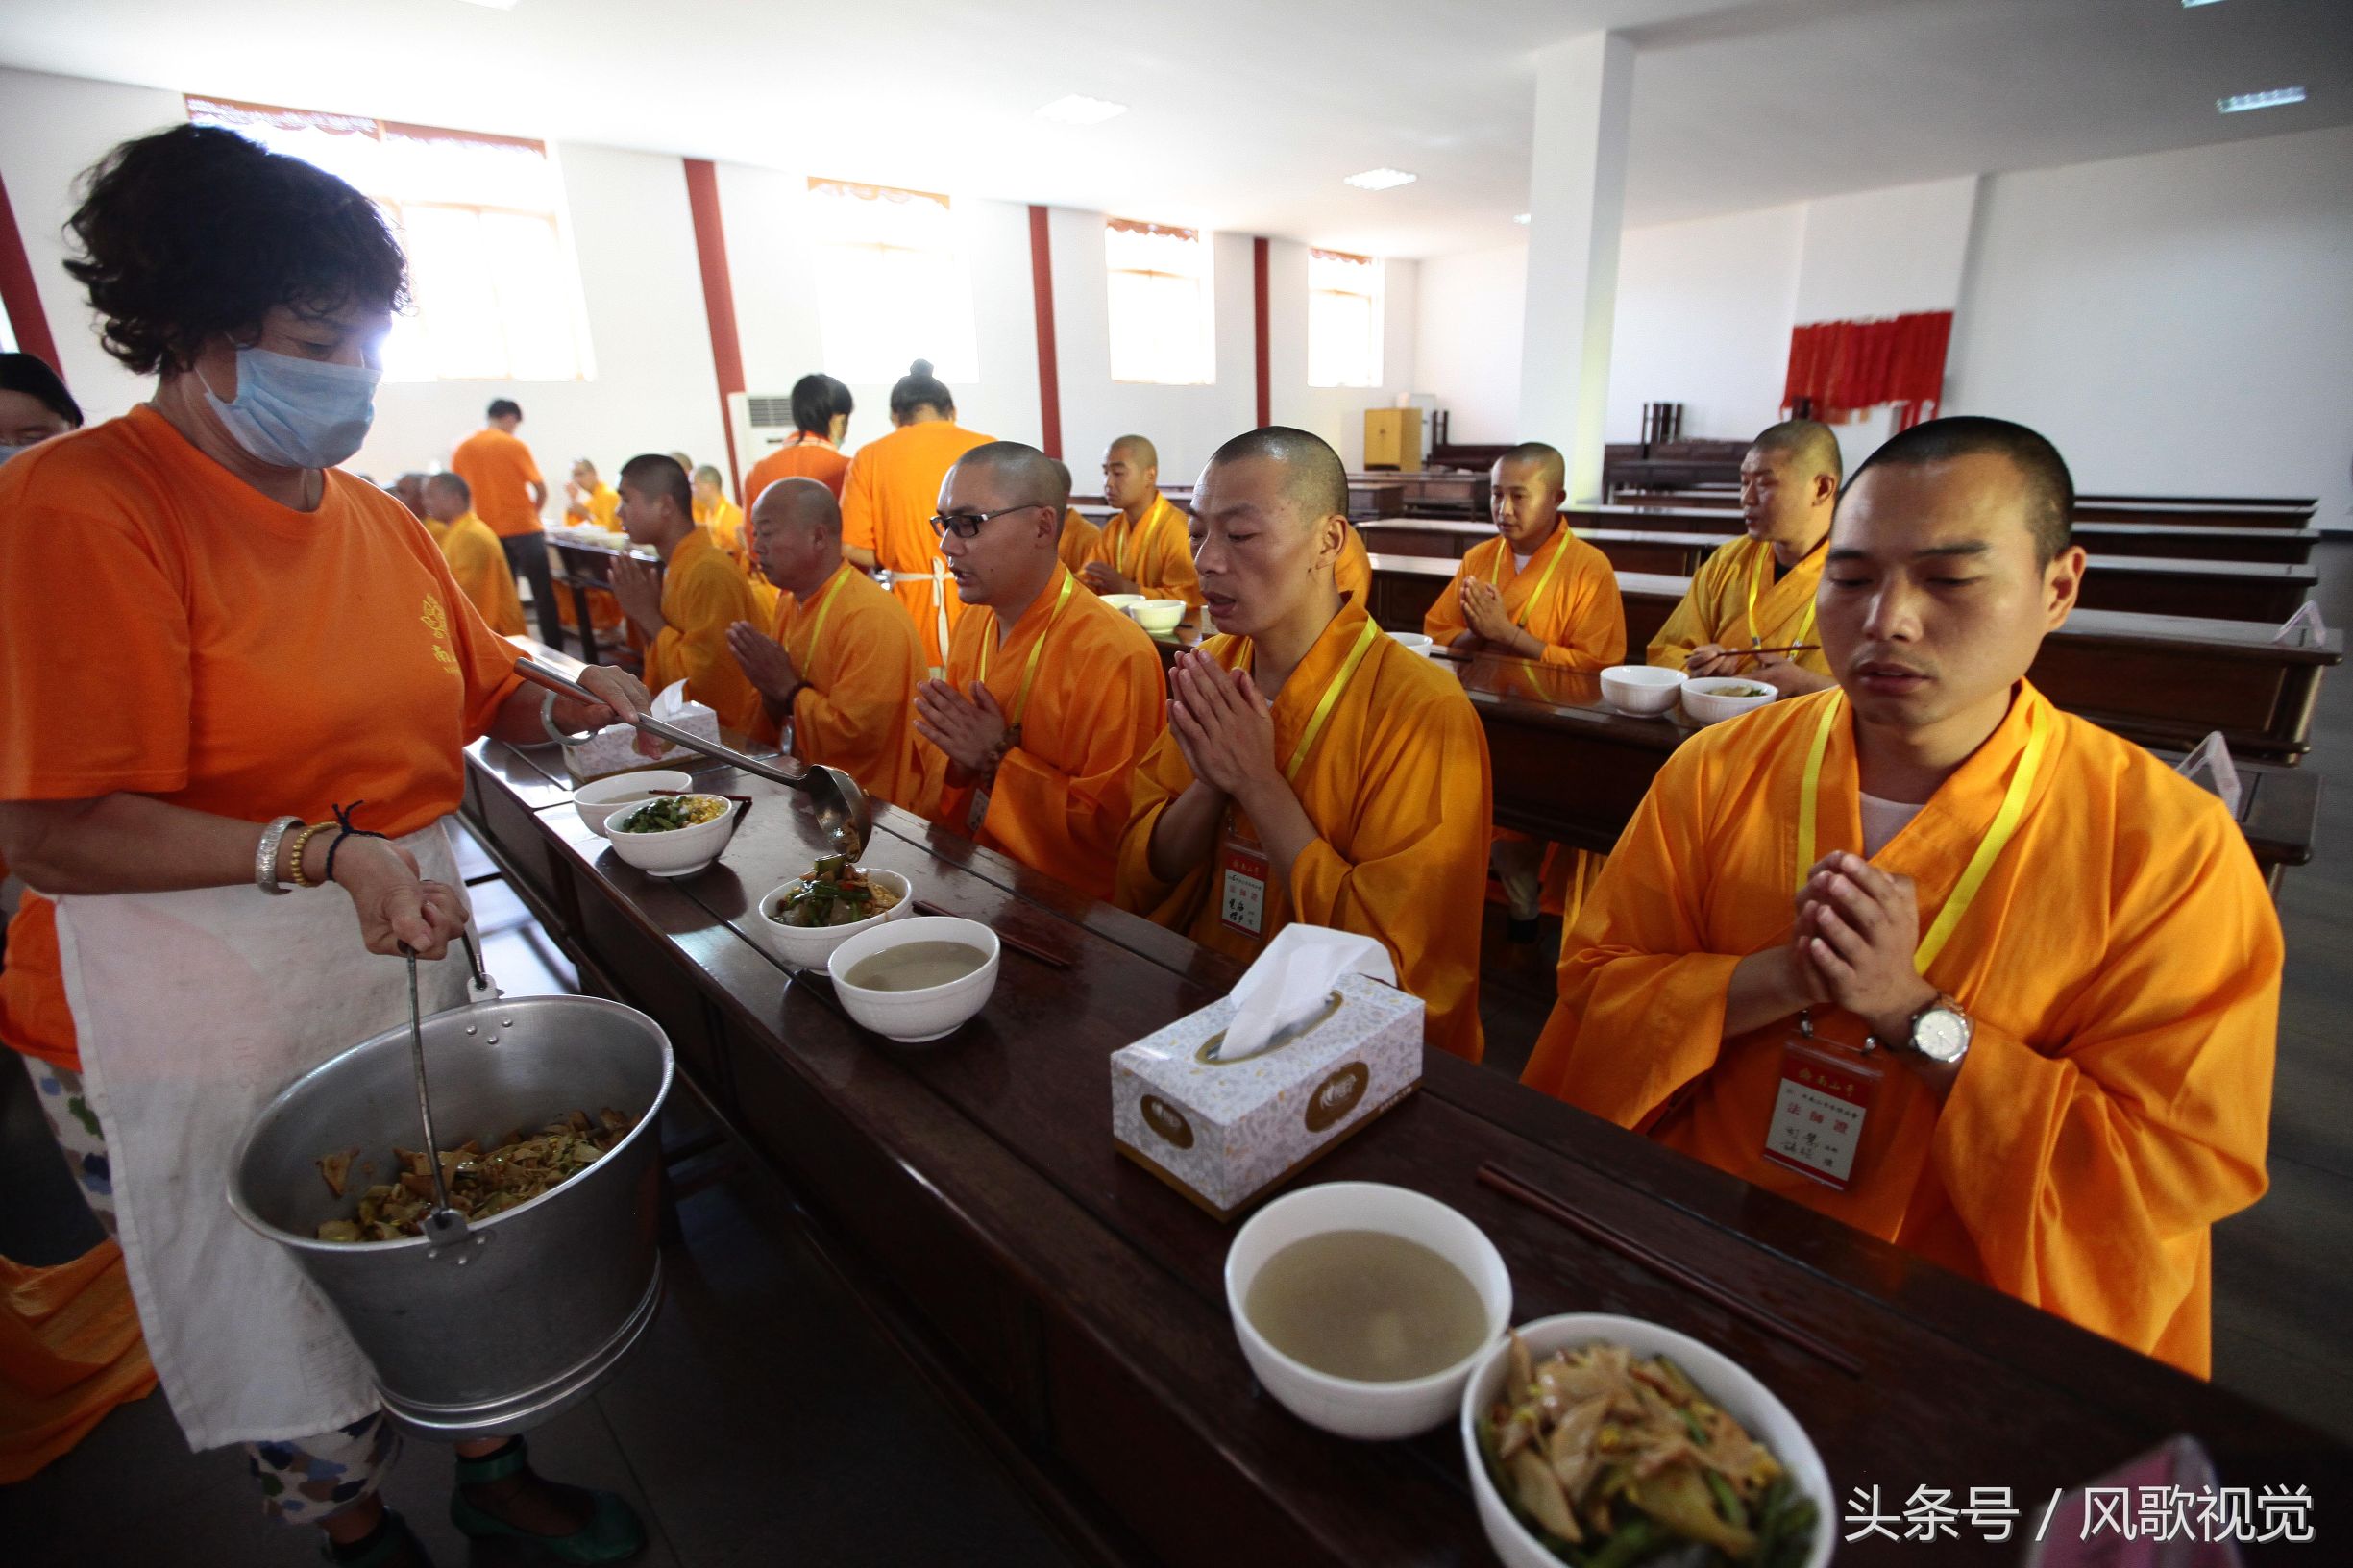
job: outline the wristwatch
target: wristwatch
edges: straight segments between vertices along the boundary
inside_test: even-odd
[[[1901,1045],[1941,1066],[1953,1066],[1961,1063],[1969,1050],[1973,1035],[1973,1022],[1955,999],[1940,992],[1934,999],[1912,1017],[1908,1037]]]

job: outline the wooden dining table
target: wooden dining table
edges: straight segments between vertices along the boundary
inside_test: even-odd
[[[2071,513],[2074,523],[2107,522],[2248,528],[2300,529],[2310,527],[2316,509],[2313,502],[2140,498],[2078,498]],[[1619,489],[1612,498],[1618,504],[1636,507],[1699,508],[1738,512],[1742,503],[1737,490],[1696,489]]]
[[[2305,565],[2323,534],[2313,527],[2240,528],[2177,522],[2076,522],[2072,541],[2095,554],[2156,556],[2182,559],[2262,561]],[[1589,527],[1709,533],[1728,538],[1744,530],[1738,509],[1663,508],[1581,503],[1562,510],[1581,532]]]
[[[2279,562],[2187,559],[2094,553],[2078,600],[2087,608],[2280,624],[2296,611],[2317,584],[2318,572],[2311,567]],[[1617,571],[1692,576],[1710,553],[1728,543],[1725,536],[1702,532],[1579,527],[1576,536],[1599,550]],[[1361,522],[1356,526],[1370,553],[1457,559],[1496,536],[1492,525],[1433,516]]]
[[[1488,1563],[1453,1423],[1408,1442],[1345,1441],[1291,1416],[1253,1380],[1234,1336],[1221,1271],[1235,1226],[1213,1219],[1114,1148],[1108,1058],[1116,1048],[1219,998],[1238,974],[1236,964],[895,809],[881,808],[865,864],[906,874],[916,895],[1008,937],[993,994],[975,1019],[928,1048],[894,1047],[846,1021],[821,981],[793,974],[756,943],[756,900],[830,848],[795,793],[723,768],[698,773],[698,787],[748,796],[754,804],[717,866],[675,882],[639,874],[579,821],[556,755],[484,740],[469,751],[466,819],[592,992],[645,1010],[670,1037],[684,1083],[744,1150],[789,1188],[795,1237],[853,1288],[876,1327],[967,1424],[1083,1561],[1128,1565],[1464,1565]],[[1433,1051],[1414,1093],[1296,1179],[1392,1183],[1449,1203],[1491,1237],[1509,1269],[1515,1322],[1573,1311],[1626,1314],[1691,1334],[1754,1373],[1790,1408],[1822,1454],[1834,1491],[1832,1531],[1869,1496],[1898,1513],[1923,1489],[2000,1488],[2017,1511],[2007,1542],[1990,1545],[1969,1522],[1935,1547],[1873,1534],[1837,1547],[1840,1564],[2014,1563],[2047,1502],[2187,1432],[2207,1448],[2226,1487],[2302,1487],[2324,1541],[2353,1487],[2353,1452],[2301,1425],[1472,1065]],[[1491,1163],[1651,1250],[1643,1262],[1481,1186]],[[825,1433],[746,1433],[744,1458],[754,1465]],[[2246,1548],[2256,1562],[2308,1560],[2271,1542]],[[929,1507],[922,1475],[907,1473],[906,1507]]]

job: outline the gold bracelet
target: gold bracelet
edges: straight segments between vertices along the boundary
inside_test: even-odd
[[[307,825],[294,838],[291,855],[292,881],[299,888],[309,888],[319,885],[312,882],[305,874],[303,864],[306,845],[313,836],[334,825],[330,821]]]

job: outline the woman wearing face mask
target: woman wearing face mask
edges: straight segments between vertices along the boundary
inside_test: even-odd
[[[404,260],[373,202],[331,175],[221,130],[184,127],[121,145],[87,177],[73,262],[118,361],[158,379],[151,402],[0,468],[0,852],[36,889],[11,927],[0,983],[0,1040],[26,1055],[43,1103],[100,1216],[119,1235],[157,1373],[192,1448],[244,1442],[272,1513],[324,1526],[331,1560],[413,1566],[424,1553],[375,1492],[399,1444],[363,1359],[282,1251],[238,1225],[224,1201],[230,1151],[261,1104],[302,1070],[407,1017],[403,944],[439,960],[467,916],[442,821],[461,801],[462,747],[480,734],[540,738],[540,703],[399,502],[339,470],[370,429],[380,342],[404,293]],[[532,1537],[569,1562],[620,1561],[645,1538],[625,1504],[538,1479],[515,1442],[461,1445],[453,1518],[468,1534]],[[592,669],[582,679],[603,703],[557,703],[558,723],[595,726],[645,703],[644,689],[619,672]],[[462,1000],[461,965],[429,964],[428,1010]]]
[[[5,463],[37,443],[81,428],[83,414],[54,370],[37,356],[21,353],[0,353],[0,463]]]

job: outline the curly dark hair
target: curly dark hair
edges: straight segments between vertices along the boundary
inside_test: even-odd
[[[406,266],[398,243],[375,203],[341,180],[299,159],[276,153],[226,129],[186,125],[120,144],[83,177],[83,200],[67,225],[84,257],[64,263],[104,320],[103,344],[112,356],[138,375],[187,367],[208,338],[216,333],[251,334],[273,306],[331,312],[355,299],[399,309],[406,301]]]

